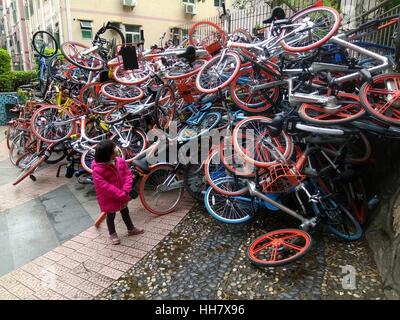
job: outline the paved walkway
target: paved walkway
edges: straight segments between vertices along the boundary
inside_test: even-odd
[[[177,212],[164,217],[157,217],[145,211],[138,200],[131,201],[129,206],[134,224],[145,229],[143,236],[127,237],[125,227],[119,214],[116,222],[117,232],[121,235],[122,246],[111,246],[105,224],[98,228],[93,227],[94,220],[98,217],[99,211],[92,186],[81,186],[73,179],[55,178],[57,166],[50,166],[41,170],[35,183],[28,179],[16,187],[11,185],[19,171],[13,167],[9,161],[6,146],[1,129],[0,136],[0,217],[0,299],[91,299],[99,294],[138,262],[174,228],[186,214],[193,203],[190,198],[184,198]]]

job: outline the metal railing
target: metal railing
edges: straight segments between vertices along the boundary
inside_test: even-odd
[[[330,0],[330,4],[340,12],[343,18],[342,27],[345,29],[353,28],[372,18],[381,17],[392,15],[399,13],[400,5],[392,8],[388,10],[387,7],[393,0]],[[228,34],[239,28],[247,29],[252,35],[254,29],[263,27],[262,21],[266,19],[271,15],[272,7],[268,5],[262,5],[251,8],[233,11],[224,21],[218,16],[211,17],[205,20],[213,22],[220,25]],[[289,5],[283,4],[279,5],[285,10],[287,16],[293,15],[296,11],[307,7],[314,3],[316,0],[292,0]],[[379,42],[375,37],[373,41],[388,45],[391,43],[390,34],[393,33],[393,27],[385,29],[381,34],[375,34],[374,36],[379,37]],[[182,30],[185,35],[195,22],[192,23],[178,26]]]

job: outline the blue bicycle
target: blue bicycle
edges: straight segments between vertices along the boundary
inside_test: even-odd
[[[48,66],[47,60],[51,58],[57,54],[58,49],[58,45],[56,39],[49,33],[45,31],[38,31],[33,35],[32,42],[32,46],[35,52],[37,57],[38,67],[38,71],[39,89],[41,97],[45,97],[49,83],[48,79],[49,79]]]

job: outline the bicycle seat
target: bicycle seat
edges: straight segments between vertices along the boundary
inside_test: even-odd
[[[275,20],[274,22],[274,26],[282,25],[286,25],[291,23],[292,22],[288,19],[281,19],[279,20]]]
[[[139,169],[142,173],[146,174],[149,173],[150,170],[149,165],[146,159],[146,154],[143,154],[142,156],[135,160],[133,160],[133,164],[135,168]]]
[[[176,55],[180,58],[182,58],[186,59],[189,64],[193,63],[196,59],[196,49],[194,46],[190,45],[189,45],[184,53]]]
[[[269,130],[270,135],[273,137],[279,136],[280,134],[283,130],[284,118],[282,115],[279,114],[275,116],[267,126]]]
[[[271,16],[265,20],[264,19],[263,24],[269,24],[273,22],[274,20],[278,20],[285,19],[286,17],[285,11],[280,7],[274,7],[271,13]]]

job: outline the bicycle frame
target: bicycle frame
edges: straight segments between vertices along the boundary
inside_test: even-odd
[[[312,94],[298,93],[293,93],[293,81],[295,77],[291,78],[272,82],[252,87],[252,91],[254,92],[258,90],[266,89],[287,84],[288,86],[288,95],[290,104],[294,106],[300,103],[312,103],[323,104],[328,110],[330,109],[334,111],[337,107],[337,101],[335,96],[324,96]],[[388,58],[354,44],[342,39],[346,35],[342,34],[341,35],[332,37],[331,41],[339,45],[367,56],[382,63],[380,65],[371,67],[367,69],[371,74],[376,73],[383,70],[387,70],[391,65]],[[354,72],[341,77],[333,78],[330,84],[333,85],[337,85],[354,80],[360,77],[359,72]],[[342,71],[346,69],[339,65],[319,64],[324,65],[325,71]],[[295,75],[303,73],[304,69],[285,69],[282,73],[289,75]],[[322,68],[315,71],[322,71]]]

